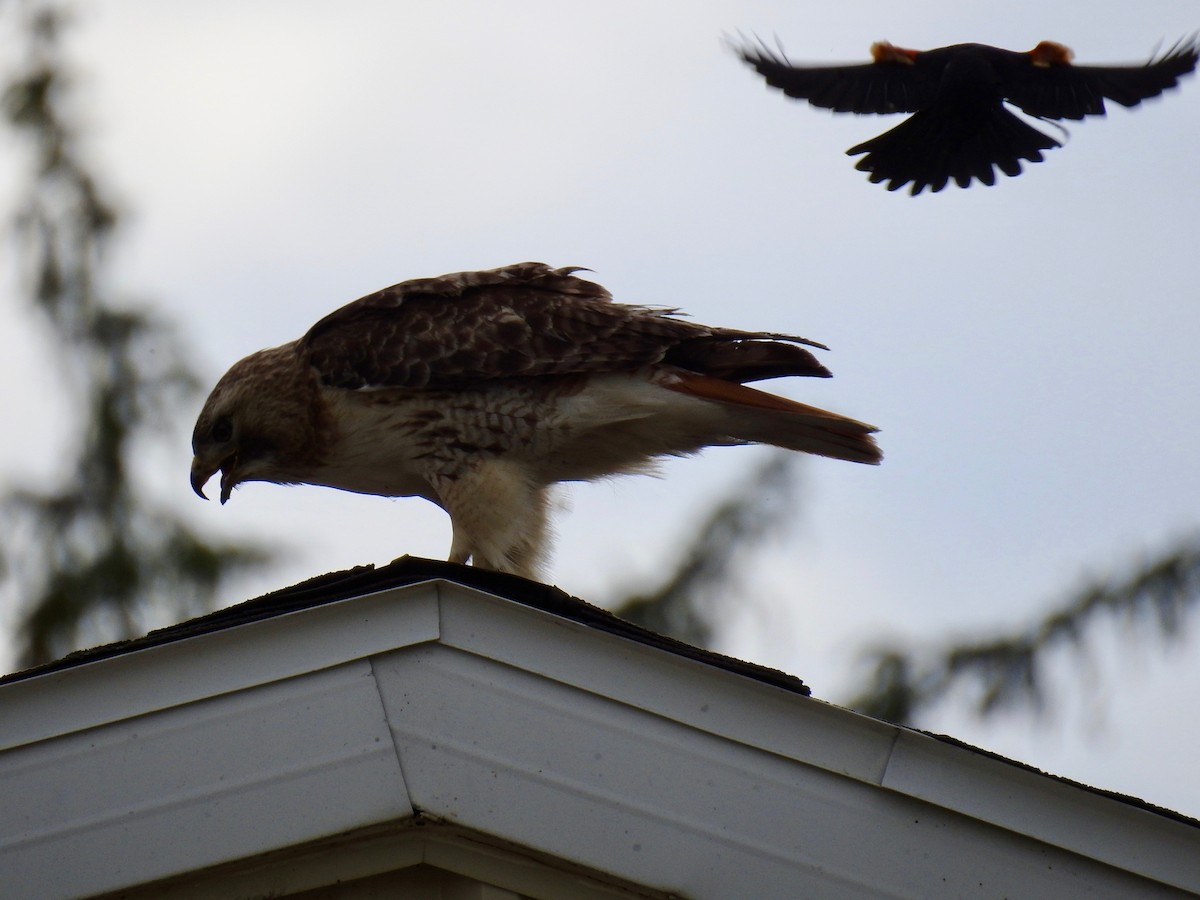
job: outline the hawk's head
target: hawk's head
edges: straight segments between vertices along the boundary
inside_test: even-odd
[[[224,505],[236,485],[248,481],[294,482],[294,472],[312,451],[316,385],[314,372],[299,359],[296,342],[272,349],[260,351],[236,363],[215,386],[197,420],[192,441],[194,456],[191,467],[191,483],[195,492],[204,499],[203,487],[218,470],[222,471],[220,499]]]

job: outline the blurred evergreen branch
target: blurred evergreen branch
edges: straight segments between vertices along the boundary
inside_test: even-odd
[[[869,667],[868,685],[848,705],[861,712],[896,723],[911,723],[952,690],[965,686],[975,690],[974,707],[982,717],[1006,708],[1028,705],[1040,711],[1046,704],[1044,662],[1048,655],[1065,646],[1086,653],[1085,638],[1089,625],[1103,616],[1123,618],[1128,625],[1153,625],[1165,639],[1177,638],[1188,611],[1200,600],[1200,539],[1193,538],[1165,551],[1125,577],[1085,586],[1035,623],[1014,633],[975,642],[968,641],[938,650],[913,650],[895,646],[878,646],[863,659]]]
[[[9,77],[0,102],[9,126],[32,150],[32,181],[14,215],[16,256],[27,298],[48,324],[58,348],[54,369],[27,380],[22,389],[46,392],[55,376],[71,387],[78,410],[77,448],[47,451],[68,461],[69,471],[54,488],[8,487],[0,497],[0,516],[6,537],[0,555],[5,600],[22,608],[19,632],[21,663],[29,666],[58,656],[86,641],[117,639],[143,631],[152,615],[186,616],[210,608],[219,585],[229,574],[263,563],[269,556],[262,548],[213,542],[195,532],[171,510],[143,498],[130,480],[149,434],[165,435],[176,415],[199,387],[177,337],[167,323],[128,303],[114,303],[102,283],[103,257],[117,230],[120,216],[80,157],[79,144],[64,112],[72,87],[64,71],[59,35],[65,17],[54,5],[39,5],[6,13],[19,21],[26,54]]]
[[[709,647],[720,624],[722,606],[730,595],[728,584],[734,575],[739,555],[796,514],[798,488],[798,455],[782,451],[772,453],[732,494],[714,508],[700,526],[673,573],[653,591],[628,597],[615,605],[614,612],[621,617],[655,631],[700,647]]]

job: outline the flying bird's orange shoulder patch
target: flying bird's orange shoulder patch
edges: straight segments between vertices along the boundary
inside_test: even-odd
[[[874,63],[896,63],[910,65],[914,65],[916,58],[920,51],[898,47],[886,41],[872,43],[871,54]]]
[[[1055,65],[1070,65],[1073,59],[1073,52],[1063,44],[1052,41],[1042,41],[1034,48],[1029,53],[1034,66],[1045,68]]]

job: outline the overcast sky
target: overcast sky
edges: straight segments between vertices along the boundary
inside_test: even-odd
[[[1200,26],[1200,9],[1182,0],[963,3],[959,0],[826,2],[249,2],[88,3],[70,37],[93,158],[130,216],[113,260],[119,287],[179,323],[207,380],[249,352],[294,339],[333,307],[396,281],[531,259],[588,267],[619,301],[680,307],[704,323],[797,333],[826,343],[833,380],[773,382],[773,390],[877,424],[887,460],[878,468],[815,459],[804,468],[805,494],[787,531],[764,545],[741,583],[745,609],[719,649],[800,675],[821,699],[845,699],[863,645],[883,636],[933,641],[1021,623],[1090,576],[1104,576],[1198,528],[1196,231],[1200,84],[1070,127],[1069,141],[1019,178],[914,198],[870,184],[843,150],[898,123],[898,118],[833,116],[771,92],[721,42],[737,32],[780,40],[793,60],[862,62],[875,39],[923,49],[970,40],[1026,50],[1044,38],[1068,43],[1080,63],[1138,62]],[[1196,637],[1164,652],[1152,633],[1099,629],[1095,658],[1065,657],[1056,665],[1066,690],[1048,717],[1013,716],[985,724],[948,708],[927,725],[1046,770],[1199,815]],[[233,589],[229,603],[321,573],[407,554],[444,558],[451,542],[448,518],[427,501],[363,497],[321,489],[247,485],[224,508],[191,495],[186,442],[200,404],[178,411],[176,446],[147,458],[143,475],[212,533],[269,536],[292,549],[280,566]],[[597,603],[646,584],[671,563],[690,524],[762,459],[758,449],[728,448],[665,466],[665,479],[626,479],[564,490],[549,581]],[[67,407],[31,387],[28,371],[53,365],[30,319],[0,305],[0,402],[19,425],[0,447],[0,473],[23,480],[53,474]]]

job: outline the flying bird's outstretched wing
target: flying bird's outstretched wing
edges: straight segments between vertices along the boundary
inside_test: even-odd
[[[873,63],[836,66],[797,65],[761,45],[735,48],[741,58],[784,94],[836,112],[871,113],[913,113],[912,117],[891,130],[847,150],[848,155],[867,154],[855,166],[892,190],[911,182],[914,196],[927,187],[938,192],[951,180],[966,188],[974,178],[990,186],[995,180],[994,167],[1011,177],[1021,173],[1021,161],[1042,162],[1042,151],[1060,146],[1058,141],[1021,120],[1004,106],[1006,101],[1039,119],[1074,119],[1105,114],[1105,98],[1130,107],[1177,85],[1180,78],[1194,70],[1197,62],[1196,41],[1181,41],[1164,54],[1140,66],[1074,66],[1069,48],[1047,40],[1025,54],[980,44],[962,44],[925,51],[909,50],[883,41],[872,46]]]
[[[1079,120],[1087,116],[1102,116],[1106,114],[1105,99],[1111,100],[1129,109],[1178,85],[1180,79],[1193,71],[1197,63],[1198,49],[1195,41],[1179,41],[1166,52],[1142,65],[1073,65],[1069,49],[1051,42],[1044,42],[1027,54],[1016,54],[1003,73],[1004,98],[1029,115],[1042,118]]]
[[[243,481],[313,484],[384,496],[422,496],[444,507],[453,522],[452,559],[533,577],[546,548],[547,488],[556,483],[647,471],[658,457],[687,455],[708,446],[760,443],[856,462],[879,463],[880,453],[868,424],[745,386],[749,382],[785,376],[829,376],[808,348],[822,345],[793,335],[710,327],[679,317],[675,311],[614,303],[605,288],[575,276],[575,269],[526,262],[498,269],[407,281],[352,302],[319,321],[300,340],[253,354],[234,365],[214,388],[194,427],[191,478],[196,493],[220,470],[222,501]]]
[[[936,96],[939,80],[938,72],[927,65],[916,63],[920,53],[878,42],[872,49],[874,62],[864,64],[818,65],[796,64],[764,44],[734,48],[740,57],[761,75],[769,86],[782,90],[788,97],[805,100],[816,107],[842,113],[872,114],[911,113],[931,104]]]

